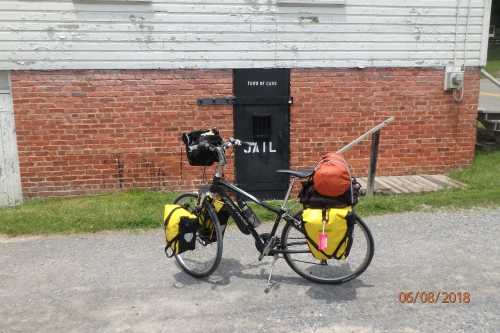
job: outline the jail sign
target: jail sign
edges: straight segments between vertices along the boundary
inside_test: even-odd
[[[265,141],[261,142],[248,142],[249,146],[242,151],[246,154],[270,153],[276,153],[277,151],[274,147],[272,141]]]

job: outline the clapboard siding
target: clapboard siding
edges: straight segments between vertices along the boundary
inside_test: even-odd
[[[355,49],[361,52],[366,51],[373,52],[382,51],[399,51],[411,49],[421,51],[448,51],[453,49],[454,44],[446,42],[426,42],[415,45],[411,42],[381,42],[376,44],[378,50],[375,50],[373,45],[366,42],[331,42],[322,45],[315,42],[300,41],[302,42],[287,42],[271,43],[277,51],[297,50],[305,50],[310,52],[323,51],[330,51],[345,50],[349,48]],[[3,42],[2,45],[7,49],[22,52],[48,52],[61,51],[66,52],[80,49],[91,50],[99,50],[96,52],[123,52],[132,51],[139,52],[144,50],[142,43],[119,42],[108,42],[104,45],[100,43],[83,41],[62,43],[55,41],[50,41],[36,42],[30,41],[25,43],[11,42]],[[233,51],[251,51],[255,49],[255,43],[264,43],[261,41],[254,41],[240,42],[236,41],[226,42],[222,41],[218,42],[206,42],[198,41],[197,43],[187,42],[174,42],[168,41],[148,42],[148,50],[153,52],[162,51],[177,52],[186,51],[217,51],[229,48]],[[480,46],[480,41],[476,41],[467,43],[467,48],[469,51],[476,52]],[[54,44],[49,48],[47,43]]]
[[[62,47],[67,44],[85,42],[127,43],[141,45],[146,41],[148,45],[155,43],[174,42],[178,44],[194,42],[217,42],[226,43],[241,42],[242,33],[214,33],[206,32],[200,33],[180,32],[155,34],[150,38],[142,37],[142,32],[110,32],[105,34],[90,32],[69,32],[51,33],[35,31],[11,32],[0,32],[0,40],[3,46],[8,42],[13,41],[19,46],[25,44],[19,42],[47,42],[56,43]],[[388,43],[409,42],[416,46],[425,43],[433,43],[437,44],[446,42],[454,44],[455,34],[429,34],[420,36],[419,43],[415,43],[415,37],[409,34],[395,32],[386,34],[374,33],[365,33],[361,34],[355,33],[330,34],[318,33],[312,35],[308,34],[281,33],[278,43],[291,42],[297,42],[318,43],[319,47],[328,45],[333,42],[361,42],[365,43],[378,42]],[[275,42],[269,34],[251,33],[243,43],[262,42]],[[469,34],[468,38],[469,42],[481,42],[482,34]],[[464,34],[457,34],[458,40],[464,40]]]
[[[396,0],[347,0],[345,6],[319,7],[278,6],[275,0],[177,0],[172,1],[129,2],[125,1],[112,3],[60,1],[0,1],[0,69],[26,69],[201,68],[267,67],[355,67],[378,66],[443,66],[456,59],[461,63],[464,58],[464,42],[467,23],[466,15],[469,11],[469,22],[466,58],[468,66],[483,65],[482,52],[485,46],[484,18],[489,11],[488,0],[471,0],[471,9],[467,9],[468,0],[460,0],[458,23],[456,15],[456,1]]]

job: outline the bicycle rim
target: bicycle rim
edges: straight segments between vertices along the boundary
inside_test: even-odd
[[[306,239],[303,233],[295,227],[293,223],[288,222],[285,226],[282,233],[282,246],[284,250],[288,250],[303,251],[308,253],[284,253],[284,257],[289,266],[297,273],[308,280],[319,283],[332,284],[338,284],[346,282],[355,278],[365,271],[372,259],[374,252],[374,247],[373,238],[369,230],[365,224],[360,218],[356,216],[356,221],[353,232],[353,244],[348,258],[344,260],[340,260],[332,259],[321,261],[315,258],[309,250]]]
[[[195,277],[200,278],[208,276],[214,272],[220,263],[222,255],[222,233],[219,221],[212,205],[205,201],[203,208],[206,216],[210,218],[213,229],[209,232],[201,226],[196,236],[196,246],[194,250],[186,251],[175,256],[176,261],[183,271]],[[182,205],[188,209],[194,209],[196,202],[198,198],[196,194],[183,194],[174,201],[174,203]]]

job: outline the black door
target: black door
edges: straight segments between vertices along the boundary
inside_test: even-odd
[[[290,144],[289,121],[290,81],[290,71],[286,69],[239,69],[234,71],[234,93],[236,100],[234,107],[234,115],[235,137],[239,139],[252,142],[252,147],[237,149],[235,154],[236,182],[243,189],[262,199],[281,198],[285,195],[288,184],[288,177],[274,172],[278,169],[285,169],[289,167]]]

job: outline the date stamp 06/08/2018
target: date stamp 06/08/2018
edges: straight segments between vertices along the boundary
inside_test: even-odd
[[[400,303],[405,304],[414,304],[418,303],[425,304],[470,304],[471,300],[471,296],[470,292],[462,291],[456,292],[434,291],[418,291],[414,292],[408,291],[403,291],[399,293],[399,299]]]

